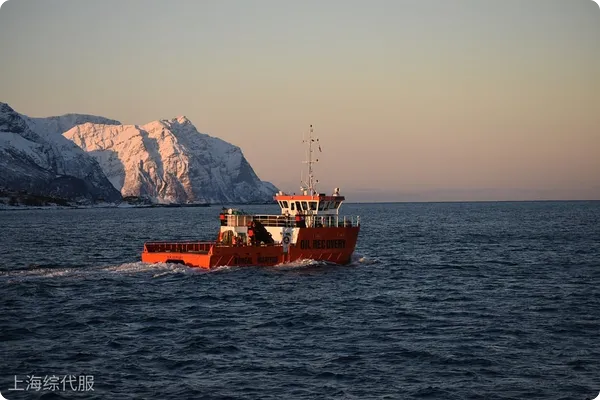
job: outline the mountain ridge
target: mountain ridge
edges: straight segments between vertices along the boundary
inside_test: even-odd
[[[0,102],[0,188],[30,192],[39,195],[47,195],[74,200],[99,201],[119,201],[124,197],[137,197],[146,198],[155,203],[269,203],[278,189],[270,183],[260,180],[244,156],[240,148],[221,139],[199,132],[189,119],[184,116],[153,121],[143,125],[125,125],[116,120],[87,114],[67,114],[45,118],[31,117],[17,113],[8,104]]]
[[[72,200],[92,202],[105,201],[117,201],[121,199],[120,193],[107,180],[98,163],[73,143],[62,136],[44,130],[41,118],[36,120],[18,113],[6,103],[0,103],[0,187],[26,192],[37,195],[47,195]],[[55,122],[66,123],[66,118],[56,117]],[[81,115],[73,118],[85,119],[90,116]]]
[[[277,192],[277,188],[268,182],[261,181],[245,158],[240,148],[221,139],[199,132],[189,119],[183,116],[174,118],[158,120],[142,125],[108,125],[89,123],[79,125],[64,133],[66,137],[96,158],[108,178],[123,196],[149,197],[156,203],[182,203],[207,202],[211,203],[252,202],[262,202],[271,201],[273,195]]]

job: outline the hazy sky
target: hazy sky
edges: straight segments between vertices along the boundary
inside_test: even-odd
[[[185,114],[201,131],[239,145],[259,176],[288,191],[298,191],[303,154],[302,135],[312,123],[322,143],[321,162],[315,167],[323,192],[339,185],[350,200],[445,200],[600,199],[600,8],[590,0],[320,0],[167,0],[70,0],[10,0],[0,9],[0,100],[29,116],[47,116],[74,112],[94,114],[138,124]]]

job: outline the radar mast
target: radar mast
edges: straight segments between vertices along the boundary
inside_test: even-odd
[[[312,195],[317,195],[316,186],[318,180],[314,178],[313,164],[317,163],[319,160],[313,157],[313,144],[317,144],[320,153],[321,151],[320,145],[318,143],[319,139],[313,137],[313,125],[310,125],[309,135],[308,139],[303,140],[303,143],[307,143],[307,160],[302,162],[307,164],[308,173],[307,180],[301,180],[302,185],[300,188],[303,194]]]

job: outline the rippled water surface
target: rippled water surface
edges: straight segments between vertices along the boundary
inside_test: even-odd
[[[214,239],[218,228],[218,208],[49,210],[0,211],[0,391],[8,399],[420,399],[592,399],[600,392],[600,202],[544,202],[532,203],[354,204],[342,206],[345,214],[360,214],[363,222],[354,262],[348,266],[333,266],[307,261],[277,267],[221,268],[208,272],[175,265],[139,263],[143,241],[158,239]],[[94,390],[81,393],[68,388],[13,391],[19,387],[25,389],[30,376],[92,376]],[[274,206],[246,207],[253,212],[277,212]]]

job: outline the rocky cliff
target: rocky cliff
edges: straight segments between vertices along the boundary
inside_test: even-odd
[[[45,195],[72,200],[94,201],[120,201],[121,195],[106,178],[99,164],[90,156],[69,140],[62,136],[60,131],[75,124],[90,121],[110,123],[119,122],[92,116],[74,114],[46,119],[42,118],[29,118],[14,111],[8,104],[0,103],[0,188],[22,191],[39,195]]]
[[[134,125],[113,125],[93,123],[78,125],[63,134],[96,159],[107,177],[123,196],[147,197],[158,203],[195,203],[199,202],[224,203],[269,202],[277,191],[276,187],[259,179],[239,148],[222,140],[199,132],[185,116],[168,120],[154,121],[142,126]]]

